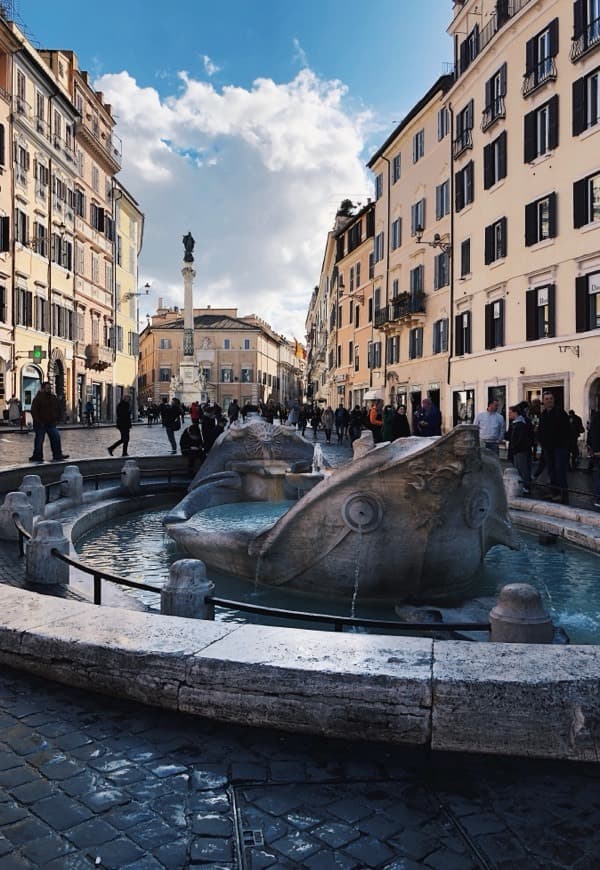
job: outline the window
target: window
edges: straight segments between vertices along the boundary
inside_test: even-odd
[[[571,53],[571,60],[576,61],[583,56],[591,49],[600,44],[600,0],[575,0],[574,7],[574,32]]]
[[[413,135],[413,163],[415,163],[424,156],[424,129],[422,129]]]
[[[99,169],[94,163],[92,166],[92,186],[95,192],[99,193],[100,189],[100,180]]]
[[[455,174],[455,208],[458,213],[466,206],[472,203],[474,199],[474,164],[471,160],[464,168]]]
[[[349,253],[361,244],[362,226],[362,221],[358,220],[348,231],[347,236],[347,243],[348,253]]]
[[[381,341],[377,341],[373,342],[371,340],[368,344],[368,369],[379,369],[381,366]]]
[[[450,116],[447,106],[438,111],[438,141],[440,141],[450,132]]]
[[[461,244],[460,255],[460,277],[462,278],[471,274],[471,240],[470,239],[463,240]]]
[[[440,185],[436,186],[436,220],[439,220],[450,212],[450,183],[448,179]]]
[[[410,290],[411,294],[422,293],[424,286],[424,267],[422,264],[412,269],[411,269],[409,274],[410,278]]]
[[[29,219],[26,213],[17,207],[15,210],[15,241],[23,245],[26,245],[29,237],[28,228],[28,223]]]
[[[367,320],[370,324],[371,323],[373,319],[373,298],[372,297],[368,299]]]
[[[496,73],[489,79],[485,82],[485,105],[482,118],[482,130],[488,129],[497,119],[505,117],[505,102],[507,78],[507,65],[505,62]]]
[[[344,238],[343,234],[337,238],[336,243],[336,262],[344,257],[345,253]]]
[[[401,243],[401,218],[398,218],[392,222],[391,229],[391,245],[393,251],[400,247]]]
[[[90,208],[90,220],[91,226],[99,232],[104,232],[105,223],[104,219],[105,215],[104,209],[92,201]]]
[[[453,152],[455,159],[465,150],[472,147],[472,134],[474,111],[474,101],[470,100],[468,104],[456,115],[456,135],[453,144]]]
[[[169,338],[160,338],[159,343],[159,348],[162,349],[170,349],[171,347],[171,339]]]
[[[450,263],[449,252],[442,252],[434,257],[434,290],[449,285]]]
[[[398,297],[399,293],[399,279],[394,279],[392,283],[392,299],[396,299]]]
[[[396,183],[400,179],[401,175],[401,156],[402,155],[398,154],[393,157],[392,162],[392,183]]]
[[[399,343],[399,336],[395,335],[387,338],[386,343],[386,356],[388,364],[394,364],[400,362]]]
[[[356,305],[354,312],[354,324],[355,328],[358,328],[360,323],[360,309],[358,305]]]
[[[379,173],[375,178],[375,199],[377,200],[382,197],[383,193],[383,173]]]
[[[433,327],[433,354],[447,352],[448,348],[448,319],[441,319],[434,322]]]
[[[45,225],[34,220],[33,231],[34,236],[33,240],[35,244],[35,249],[37,253],[44,257],[48,257],[48,242],[47,229]]]
[[[131,356],[139,356],[139,336],[137,332],[129,331],[128,334],[128,354]]]
[[[165,383],[171,381],[171,367],[159,367],[159,382]]]
[[[233,382],[233,369],[230,367],[222,367],[221,370],[221,382],[228,383]]]
[[[354,370],[355,372],[359,371],[360,367],[360,359],[359,346],[355,344],[354,349]]]
[[[525,208],[525,245],[530,246],[548,238],[554,238],[557,233],[556,227],[557,211],[557,193],[553,193],[534,202],[527,204]]]
[[[488,189],[507,176],[507,133],[505,131],[492,142],[484,148],[484,189]]]
[[[374,254],[374,261],[379,262],[383,259],[384,255],[384,234],[385,233],[381,232],[376,235],[375,239]]]
[[[485,306],[485,349],[493,349],[504,345],[504,300],[500,299]]]
[[[592,330],[600,328],[600,271],[580,277],[576,277],[576,331],[580,332]]]
[[[231,349],[231,341],[229,338],[225,338],[224,340],[223,338],[223,349],[227,350]]]
[[[523,95],[527,96],[547,81],[556,78],[556,67],[553,59],[558,53],[558,18],[554,18],[547,27],[526,43],[526,67],[523,88]]]
[[[354,350],[353,341],[349,341],[348,344],[348,365],[352,365],[354,357]]]
[[[589,176],[574,183],[573,188],[574,214],[574,227],[577,228],[593,222],[600,221],[600,174]]]
[[[7,315],[6,306],[6,287],[0,284],[0,322],[6,322],[6,313]]]
[[[425,200],[424,198],[411,206],[411,236],[415,236],[418,228],[425,230]]]
[[[460,356],[471,353],[471,312],[467,311],[457,315],[455,319],[455,352],[456,356]]]
[[[600,118],[600,67],[589,74],[573,82],[572,89],[572,134],[576,136],[597,124]]]
[[[25,288],[17,287],[16,292],[16,324],[30,327],[33,325],[32,318],[32,293],[26,290]]]
[[[459,68],[461,73],[464,72],[475,58],[479,52],[479,26],[477,23],[468,34],[465,40],[460,44],[459,53]]]
[[[531,341],[554,336],[555,332],[555,285],[549,285],[532,289],[526,291],[526,340]]]
[[[538,157],[550,152],[558,146],[559,136],[558,94],[534,111],[527,114],[524,119],[524,162],[529,163],[533,161]]]
[[[507,219],[504,217],[485,228],[485,255],[484,260],[486,265],[507,256]]]
[[[409,337],[409,359],[414,359],[421,358],[423,354],[423,327],[417,327],[410,330]]]
[[[241,369],[241,382],[246,383],[253,383],[253,369],[248,367]]]
[[[368,274],[369,280],[374,278],[374,253],[370,251],[369,256],[369,263]]]
[[[250,350],[251,345],[250,340],[251,339],[244,339],[243,342],[243,349],[246,350]]]
[[[202,375],[206,382],[210,382],[211,376],[211,367],[204,367],[200,370],[202,371]]]

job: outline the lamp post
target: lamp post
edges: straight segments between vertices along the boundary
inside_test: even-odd
[[[424,227],[417,226],[415,230],[415,235],[417,243],[427,245],[431,247],[439,249],[450,257],[452,256],[452,241],[449,233],[446,237],[442,237],[439,233],[434,233],[433,240],[429,241],[423,240]]]

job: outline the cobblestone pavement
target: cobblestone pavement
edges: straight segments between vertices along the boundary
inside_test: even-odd
[[[480,868],[569,868],[596,870],[600,853],[600,766],[427,754],[365,743],[357,744],[215,723],[52,684],[6,668],[0,676],[0,867],[70,870],[92,866],[133,870],[203,866],[215,868],[363,868],[461,870]]]

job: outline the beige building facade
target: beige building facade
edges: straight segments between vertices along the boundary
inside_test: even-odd
[[[289,398],[298,398],[302,389],[302,371],[299,360],[294,357],[294,345],[282,336],[276,335],[266,323],[255,316],[239,317],[236,309],[206,308],[194,310],[194,356],[210,402],[216,402],[225,410],[235,398],[241,406],[247,403],[254,405],[271,400],[282,404]],[[162,307],[159,302],[159,307],[140,334],[140,347],[138,389],[140,406],[170,398],[171,379],[178,373],[183,356],[184,321],[182,309]]]

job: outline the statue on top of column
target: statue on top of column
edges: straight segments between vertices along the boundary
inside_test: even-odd
[[[189,263],[194,262],[193,253],[195,242],[190,232],[188,232],[183,238],[183,243],[185,250],[184,258],[184,262]]]

